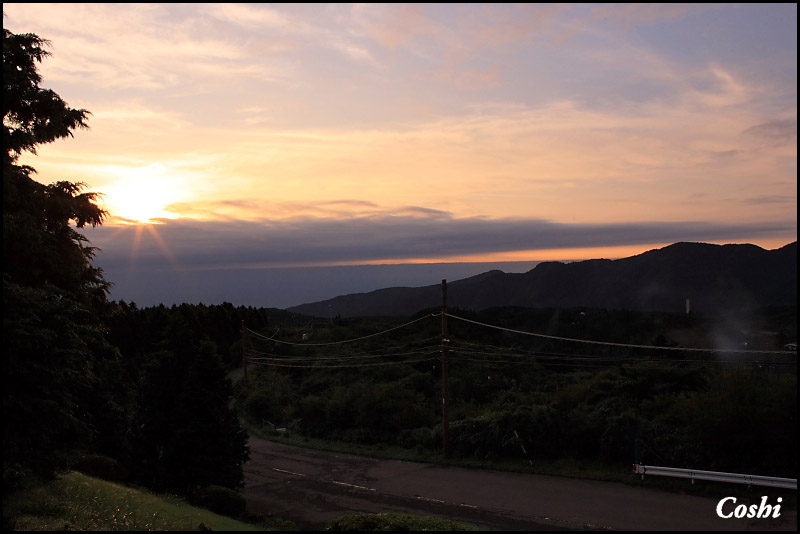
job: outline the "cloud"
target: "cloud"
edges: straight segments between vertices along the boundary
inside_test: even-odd
[[[480,91],[485,89],[498,87],[502,85],[501,76],[501,66],[494,66],[490,68],[482,70],[472,69],[450,70],[443,70],[437,74],[437,78],[444,80],[463,90],[476,91]]]
[[[794,205],[796,207],[798,197],[789,195],[762,195],[747,200],[744,202],[751,204],[762,204],[784,206],[790,206]]]
[[[233,23],[241,26],[253,28],[260,28],[271,27],[281,29],[296,29],[300,22],[292,19],[276,9],[263,5],[254,6],[245,4],[222,3],[224,4],[213,4],[208,6],[209,14],[221,20]]]
[[[261,4],[257,5],[241,4],[215,4],[209,7],[208,15],[218,20],[237,25],[239,31],[249,34],[252,39],[262,41],[258,36],[266,34],[282,43],[274,52],[295,55],[303,51],[321,48],[335,51],[353,61],[374,64],[375,60],[370,50],[349,30],[351,23],[347,6],[326,5],[309,12],[297,6],[282,5],[279,9]],[[336,24],[331,25],[331,19],[336,20]],[[265,43],[268,47],[273,45]]]
[[[504,47],[510,45],[518,45],[538,36],[559,37],[563,30],[562,26],[569,18],[570,6],[566,4],[532,4],[503,4],[502,6],[486,4],[473,6],[467,11],[460,13],[458,18],[461,23],[461,30],[471,37],[471,46],[478,50],[487,47]]]
[[[324,220],[349,220],[399,217],[424,218],[431,220],[452,218],[452,214],[446,211],[418,206],[405,206],[390,208],[382,207],[373,202],[353,199],[340,199],[313,203],[293,202],[272,202],[254,199],[244,200],[199,201],[188,203],[176,203],[166,206],[170,211],[181,214],[186,218],[204,219],[245,220],[268,223],[278,221],[319,219]]]
[[[70,143],[43,146],[44,157],[26,162],[39,169],[43,181],[64,176],[53,167],[68,168],[98,191],[106,191],[112,179],[134,177],[135,173],[117,173],[117,167],[141,168],[156,162],[187,178],[185,195],[174,199],[170,211],[184,217],[200,219],[281,219],[295,217],[343,218],[382,213],[380,206],[422,206],[459,217],[522,218],[583,222],[626,221],[644,218],[663,220],[694,220],[700,212],[705,218],[726,221],[761,220],[770,217],[766,205],[748,204],[752,209],[741,209],[749,197],[790,194],[787,184],[796,189],[796,146],[792,143],[775,144],[780,135],[793,135],[795,121],[767,119],[749,109],[739,113],[720,113],[716,110],[683,108],[667,103],[649,102],[630,110],[594,109],[572,100],[561,100],[538,106],[506,101],[477,103],[463,113],[373,127],[293,128],[258,127],[247,131],[231,127],[193,128],[182,115],[132,103],[97,110],[91,135],[81,134],[93,150],[79,152]],[[243,105],[237,109],[259,114],[268,108]],[[368,206],[336,204],[343,200],[372,203]],[[112,141],[125,146],[125,150],[111,150]],[[730,197],[721,203],[719,191]],[[705,194],[703,204],[692,201]]]
[[[644,219],[683,220],[765,221],[779,205],[747,200],[796,194],[796,61],[783,45],[744,64],[717,51],[741,40],[742,24],[755,28],[746,41],[765,34],[770,24],[781,30],[772,44],[784,45],[792,26],[780,8],[724,8],[725,22],[708,37],[696,36],[689,47],[670,38],[674,29],[687,34],[717,14],[700,17],[674,6],[596,6],[534,5],[237,5],[11,4],[9,20],[16,28],[37,31],[54,41],[55,55],[42,68],[55,64],[81,101],[70,103],[93,110],[92,132],[80,132],[73,141],[43,147],[34,165],[43,181],[77,177],[103,192],[115,180],[136,176],[123,171],[160,163],[187,180],[186,195],[173,199],[172,207],[183,217],[257,220],[302,217],[329,219],[388,216],[380,205],[423,206],[460,221],[479,216],[588,223]],[[585,31],[557,47],[549,40],[578,20]],[[618,25],[600,22],[597,16],[647,25],[647,32],[617,32]],[[374,206],[337,205],[338,199],[368,202]]]
[[[711,108],[725,108],[751,101],[760,89],[754,84],[752,86],[747,84],[742,80],[735,77],[733,73],[717,65],[711,65],[701,79],[704,86],[688,92],[685,97],[689,101],[693,100],[704,107]]]
[[[191,122],[177,113],[166,110],[149,107],[137,102],[119,102],[113,107],[104,107],[96,108],[92,116],[91,125],[95,128],[121,131],[130,136],[139,135],[145,133],[149,136],[170,136],[190,128]]]
[[[175,5],[171,6],[119,4],[61,4],[16,6],[13,13],[13,25],[36,29],[54,43],[54,54],[41,68],[47,80],[92,86],[97,90],[115,90],[127,95],[134,91],[149,93],[168,89],[184,91],[188,88],[198,89],[215,82],[229,82],[233,77],[273,81],[285,78],[285,63],[276,58],[268,63],[259,60],[248,53],[245,41],[233,34],[213,31],[205,8]]]
[[[764,122],[750,127],[745,130],[742,134],[773,140],[791,142],[796,142],[797,132],[797,118],[791,119],[777,119]]]
[[[257,268],[368,263],[373,262],[400,263],[413,260],[443,261],[447,259],[503,252],[587,248],[687,241],[719,242],[785,235],[788,242],[796,239],[796,224],[790,221],[753,224],[725,224],[702,222],[648,222],[621,224],[566,224],[534,219],[453,218],[439,211],[413,207],[394,214],[378,213],[347,219],[305,217],[281,220],[243,221],[224,221],[164,220],[152,227],[100,227],[86,233],[90,240],[103,251],[98,257],[101,264],[121,266],[135,261],[135,265],[183,270],[234,268]]]
[[[796,222],[764,222],[756,224],[720,224],[705,222],[650,222],[623,224],[564,224],[538,219],[511,219],[455,218],[447,213],[418,207],[400,208],[394,213],[368,203],[345,200],[331,204],[362,210],[362,216],[348,219],[298,217],[284,220],[240,221],[163,220],[160,225],[118,227],[104,226],[84,231],[94,245],[100,248],[95,263],[105,271],[106,278],[113,283],[111,298],[136,301],[140,306],[192,302],[240,304],[283,308],[349,293],[369,291],[385,287],[432,285],[442,279],[456,280],[497,268],[510,272],[525,272],[540,260],[609,257],[624,257],[679,241],[723,243],[764,241],[786,236],[771,249],[796,240]],[[501,258],[523,260],[516,263],[487,263]],[[516,255],[490,255],[499,251],[522,251]]]
[[[382,5],[376,9],[360,10],[360,19],[363,25],[362,30],[366,32],[377,42],[383,46],[394,49],[411,42],[424,35],[440,37],[444,28],[425,14],[426,6],[419,4],[393,4],[391,5]]]
[[[656,22],[674,20],[683,17],[693,9],[691,4],[639,4],[634,3],[630,4],[619,4],[605,5],[592,9],[592,16],[601,19],[607,19],[619,21],[628,25],[648,25]]]

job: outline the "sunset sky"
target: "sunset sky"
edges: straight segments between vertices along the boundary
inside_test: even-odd
[[[104,194],[103,205],[112,215],[102,227],[84,232],[101,251],[96,260],[116,286],[111,296],[144,304],[203,301],[283,307],[351,292],[395,285],[428,285],[481,272],[495,262],[527,271],[536,261],[626,257],[675,242],[752,243],[771,250],[797,240],[797,4],[682,5],[678,4],[4,4],[4,27],[15,33],[35,33],[51,42],[52,56],[42,63],[43,86],[54,89],[70,106],[90,110],[89,128],[22,159],[37,169],[39,181],[77,180]],[[347,266],[409,263],[415,266],[367,269]],[[431,264],[480,261],[477,266]]]

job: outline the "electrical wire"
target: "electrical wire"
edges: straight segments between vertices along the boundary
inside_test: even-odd
[[[436,317],[441,314],[429,314],[395,327],[383,331],[360,337],[346,340],[322,343],[299,343],[267,338],[261,334],[253,331],[246,327],[244,329],[259,338],[283,344],[298,346],[322,346],[339,345],[364,340],[391,332],[432,317]]]
[[[774,351],[752,350],[738,350],[703,348],[669,347],[645,345],[627,344],[580,339],[561,337],[529,332],[502,327],[460,317],[447,313],[446,312],[445,316],[458,320],[494,329],[504,331],[541,338],[568,342],[589,344],[607,346],[644,349],[703,352],[718,353],[779,354],[797,354],[792,351]]]
[[[594,355],[547,352],[511,347],[505,347],[447,339],[451,360],[482,365],[530,365],[537,364],[551,366],[557,365],[579,367],[606,367],[629,363],[684,363],[781,366],[796,365],[796,361],[787,362],[743,360],[694,359],[657,357],[641,358],[610,354],[600,354]],[[391,362],[367,362],[365,360],[406,356],[417,354],[434,354],[438,346],[427,345],[416,350],[402,351],[416,343],[428,342],[438,337],[434,336],[425,339],[393,347],[383,347],[340,356],[324,355],[290,355],[252,349],[246,349],[246,360],[252,364],[302,368],[336,368],[402,364],[431,360],[431,358],[422,360]],[[739,350],[656,346],[619,343],[570,338],[541,334],[497,326],[445,313],[447,317],[488,328],[550,340],[610,347],[658,351],[675,351],[715,354],[786,355],[795,353],[790,351]],[[321,343],[298,343],[275,339],[278,330],[271,338],[245,328],[249,332],[255,336],[256,341],[304,347],[318,347],[333,346],[367,340],[411,325],[426,319],[440,317],[440,312],[425,315],[401,325],[368,335],[346,340]],[[324,365],[318,362],[338,362],[338,365]]]
[[[263,362],[257,361],[251,362],[255,365],[262,365],[279,367],[313,369],[320,368],[346,368],[369,367],[395,365],[402,365],[422,362],[436,360],[438,361],[438,358],[422,358],[424,359],[412,360],[407,360],[395,362],[387,362],[367,363],[357,364],[335,365],[303,365]]]
[[[362,359],[385,358],[403,356],[422,353],[425,354],[431,353],[429,349],[438,349],[438,346],[427,346],[415,351],[403,352],[393,352],[381,354],[372,354],[341,356],[300,356],[302,357],[283,355],[278,355],[267,353],[259,353],[267,356],[251,357],[247,361],[283,361],[287,360],[300,361],[315,361],[338,360],[355,360]],[[424,351],[428,348],[428,352]]]

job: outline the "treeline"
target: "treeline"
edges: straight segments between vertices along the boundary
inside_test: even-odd
[[[263,310],[235,309],[229,305],[209,307],[201,306],[157,307],[140,310],[133,304],[109,302],[105,304],[101,322],[82,329],[70,318],[54,316],[51,310],[40,310],[40,301],[23,301],[7,290],[4,299],[16,313],[48,315],[55,324],[34,324],[17,317],[6,317],[7,348],[4,395],[6,402],[4,449],[4,476],[13,478],[18,470],[30,469],[43,476],[74,466],[104,472],[158,490],[186,494],[211,484],[237,489],[243,482],[242,464],[248,459],[247,436],[230,404],[233,397],[232,384],[227,377],[230,354],[243,317],[254,324],[267,324]],[[33,354],[24,346],[31,340],[37,340]],[[71,353],[75,355],[71,361],[58,360]]]
[[[227,369],[241,366],[242,356],[241,342],[242,336],[241,327],[243,323],[254,329],[262,330],[272,323],[280,324],[291,323],[295,315],[282,310],[239,306],[235,307],[230,302],[219,305],[187,304],[139,308],[134,302],[128,303],[118,302],[114,311],[108,318],[112,343],[121,349],[128,361],[162,342],[168,325],[176,323],[180,323],[195,336],[206,338],[214,342],[221,359]]]
[[[553,336],[545,339],[450,319],[449,366],[450,445],[454,456],[484,460],[526,460],[521,444],[532,458],[592,460],[623,466],[638,460],[657,465],[797,477],[796,361],[794,355],[738,352],[708,353],[659,349],[679,345],[675,338],[703,340],[726,335],[737,350],[757,346],[764,350],[779,350],[781,341],[796,335],[796,307],[768,309],[748,317],[749,330],[742,330],[742,317],[730,317],[720,321],[691,315],[594,310],[563,310],[493,309],[479,314],[454,311],[453,315],[481,323]],[[252,424],[284,428],[301,435],[355,443],[397,445],[435,456],[442,453],[440,356],[437,337],[441,318],[433,318],[359,342],[325,345],[326,341],[342,341],[397,327],[397,322],[350,320],[319,324],[316,330],[274,336],[269,340],[253,337],[255,369],[250,371],[248,387],[238,391],[237,405]],[[618,344],[647,345],[655,348],[580,344],[553,338],[594,339]],[[643,444],[635,458],[635,441]]]

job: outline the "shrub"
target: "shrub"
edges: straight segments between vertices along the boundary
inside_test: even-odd
[[[263,420],[270,420],[275,419],[274,402],[273,398],[268,392],[262,391],[257,391],[245,399],[244,404],[244,411],[247,417],[252,421],[259,423]]]
[[[3,465],[3,493],[4,497],[23,487],[25,481],[28,475],[30,475],[30,470],[18,464]]]
[[[240,517],[245,513],[246,507],[246,502],[243,496],[234,490],[220,486],[210,485],[196,491],[192,499],[193,503],[216,513],[230,517]]]

